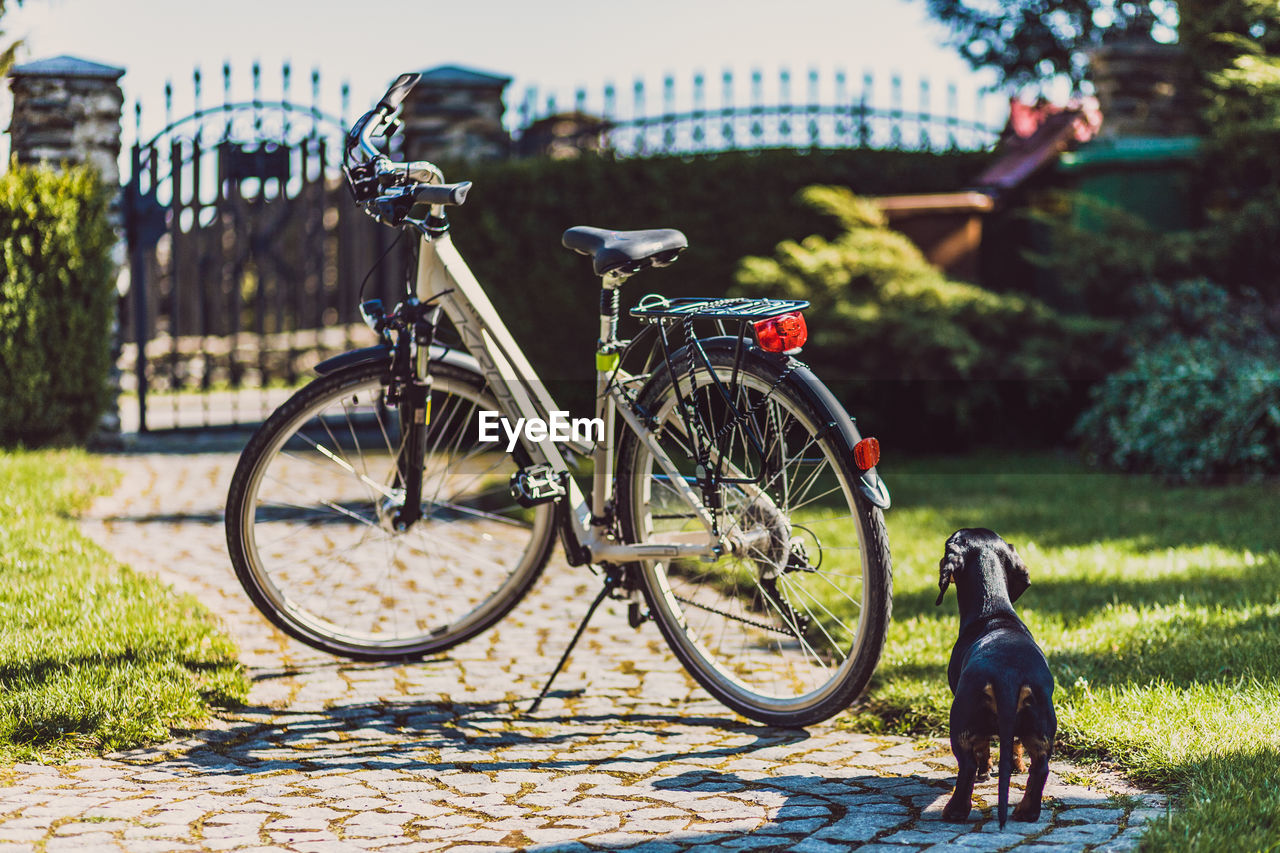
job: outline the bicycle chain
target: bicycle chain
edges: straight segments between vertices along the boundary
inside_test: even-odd
[[[710,606],[696,602],[673,593],[673,597],[680,602],[711,613],[746,624],[746,625],[801,640],[793,630],[770,625],[726,612]]]

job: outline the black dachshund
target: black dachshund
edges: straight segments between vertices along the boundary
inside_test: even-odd
[[[1015,736],[1032,762],[1023,798],[1013,813],[1013,820],[1032,822],[1038,820],[1057,724],[1052,702],[1054,684],[1046,659],[1011,604],[1030,586],[1029,573],[1013,546],[988,529],[960,529],[948,539],[940,568],[938,605],[950,583],[955,582],[960,612],[959,636],[951,654],[947,677],[955,697],[950,714],[950,742],[958,764],[957,787],[943,811],[944,820],[963,823],[971,812],[974,781],[990,774],[990,739],[999,738],[998,815],[1001,829],[1006,823],[1010,777],[1015,765],[1022,771],[1021,754],[1015,756]]]

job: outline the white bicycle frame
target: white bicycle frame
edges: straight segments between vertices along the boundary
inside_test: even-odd
[[[713,519],[700,498],[660,445],[653,431],[635,414],[620,388],[630,378],[626,373],[596,366],[596,415],[604,423],[604,440],[575,448],[589,453],[595,465],[589,502],[575,480],[561,445],[549,437],[536,442],[524,437],[524,443],[536,463],[549,465],[555,472],[567,474],[567,520],[575,541],[587,551],[589,563],[694,557],[713,561],[730,546],[713,533]],[[446,233],[422,238],[417,271],[417,298],[422,302],[434,300],[453,324],[466,350],[474,357],[506,418],[547,418],[550,412],[559,410],[484,291]],[[618,414],[643,443],[667,477],[705,527],[705,535],[693,531],[686,541],[655,543],[622,544],[609,535],[604,518],[613,480],[615,426]],[[602,316],[600,341],[611,344],[614,330],[609,316]],[[605,276],[604,287],[617,287],[622,279]]]

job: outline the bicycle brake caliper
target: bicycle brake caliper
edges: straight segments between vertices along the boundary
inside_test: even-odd
[[[557,473],[550,465],[542,464],[527,467],[516,471],[512,476],[509,483],[509,489],[512,496],[522,507],[528,508],[544,503],[559,500],[567,495],[567,474],[563,472]]]

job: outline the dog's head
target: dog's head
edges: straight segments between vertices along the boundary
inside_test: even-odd
[[[1004,570],[1006,588],[1010,602],[1015,602],[1030,585],[1029,572],[1013,545],[1006,542],[992,531],[984,528],[967,528],[956,531],[947,540],[944,555],[939,565],[939,594],[935,604],[940,606],[950,583],[961,577],[966,570],[969,553],[988,549],[996,554]]]

